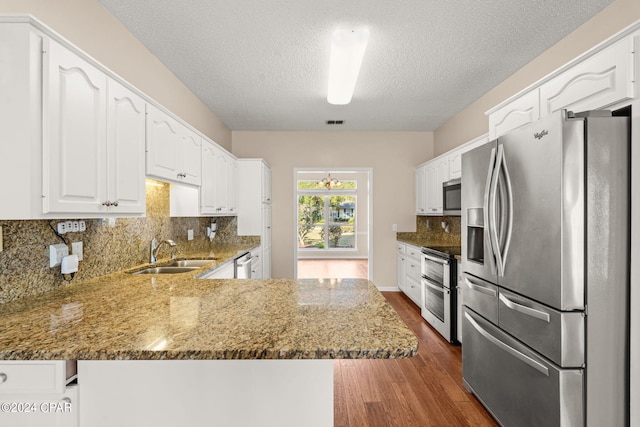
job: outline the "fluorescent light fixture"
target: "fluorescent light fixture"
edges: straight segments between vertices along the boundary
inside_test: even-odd
[[[339,105],[346,105],[351,101],[361,65],[366,48],[369,36],[369,29],[339,29],[334,32],[331,43],[331,53],[327,101],[332,104]]]

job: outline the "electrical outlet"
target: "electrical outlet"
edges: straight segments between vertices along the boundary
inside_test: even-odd
[[[392,231],[396,231],[397,233],[397,224],[392,224]]]
[[[83,220],[79,221],[79,230],[80,232],[84,232],[86,229],[86,225],[85,221],[81,221]]]
[[[73,242],[71,245],[72,250],[72,254],[77,255],[79,260],[80,262],[83,258],[83,245],[82,241],[78,241],[80,242]]]
[[[57,230],[58,234],[64,234],[68,231],[65,222],[61,222],[57,224]]]
[[[67,245],[62,243],[58,243],[60,244],[49,245],[50,253],[50,267],[60,266],[63,257],[67,256],[69,253]]]
[[[3,235],[2,226],[0,226],[0,252],[4,251],[3,250]]]
[[[77,221],[73,221],[72,224],[72,232],[78,232],[79,230],[79,222]]]
[[[67,221],[65,222],[66,232],[72,232],[73,226],[73,222],[71,221]]]

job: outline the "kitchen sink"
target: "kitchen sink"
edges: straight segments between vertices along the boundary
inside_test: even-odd
[[[139,271],[131,272],[131,274],[171,274],[182,273],[197,270],[201,267],[193,266],[162,266],[160,267],[150,267]]]
[[[193,259],[189,260],[179,260],[173,261],[169,263],[163,264],[163,267],[200,267],[209,265],[213,263],[215,259]]]

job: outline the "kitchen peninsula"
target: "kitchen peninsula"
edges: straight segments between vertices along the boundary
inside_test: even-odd
[[[0,358],[7,360],[78,360],[78,377],[80,425],[100,426],[127,425],[227,425],[331,425],[333,421],[333,358],[390,358],[411,357],[417,353],[417,339],[370,281],[345,279],[197,280],[197,272],[167,275],[136,275],[120,272],[71,285],[43,295],[6,304],[0,307],[3,325],[0,335]]]

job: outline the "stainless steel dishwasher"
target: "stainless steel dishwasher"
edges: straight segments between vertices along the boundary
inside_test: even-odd
[[[251,265],[252,257],[250,252],[247,252],[242,255],[238,257],[234,260],[234,267],[235,273],[234,278],[239,279],[247,279],[251,278]]]

